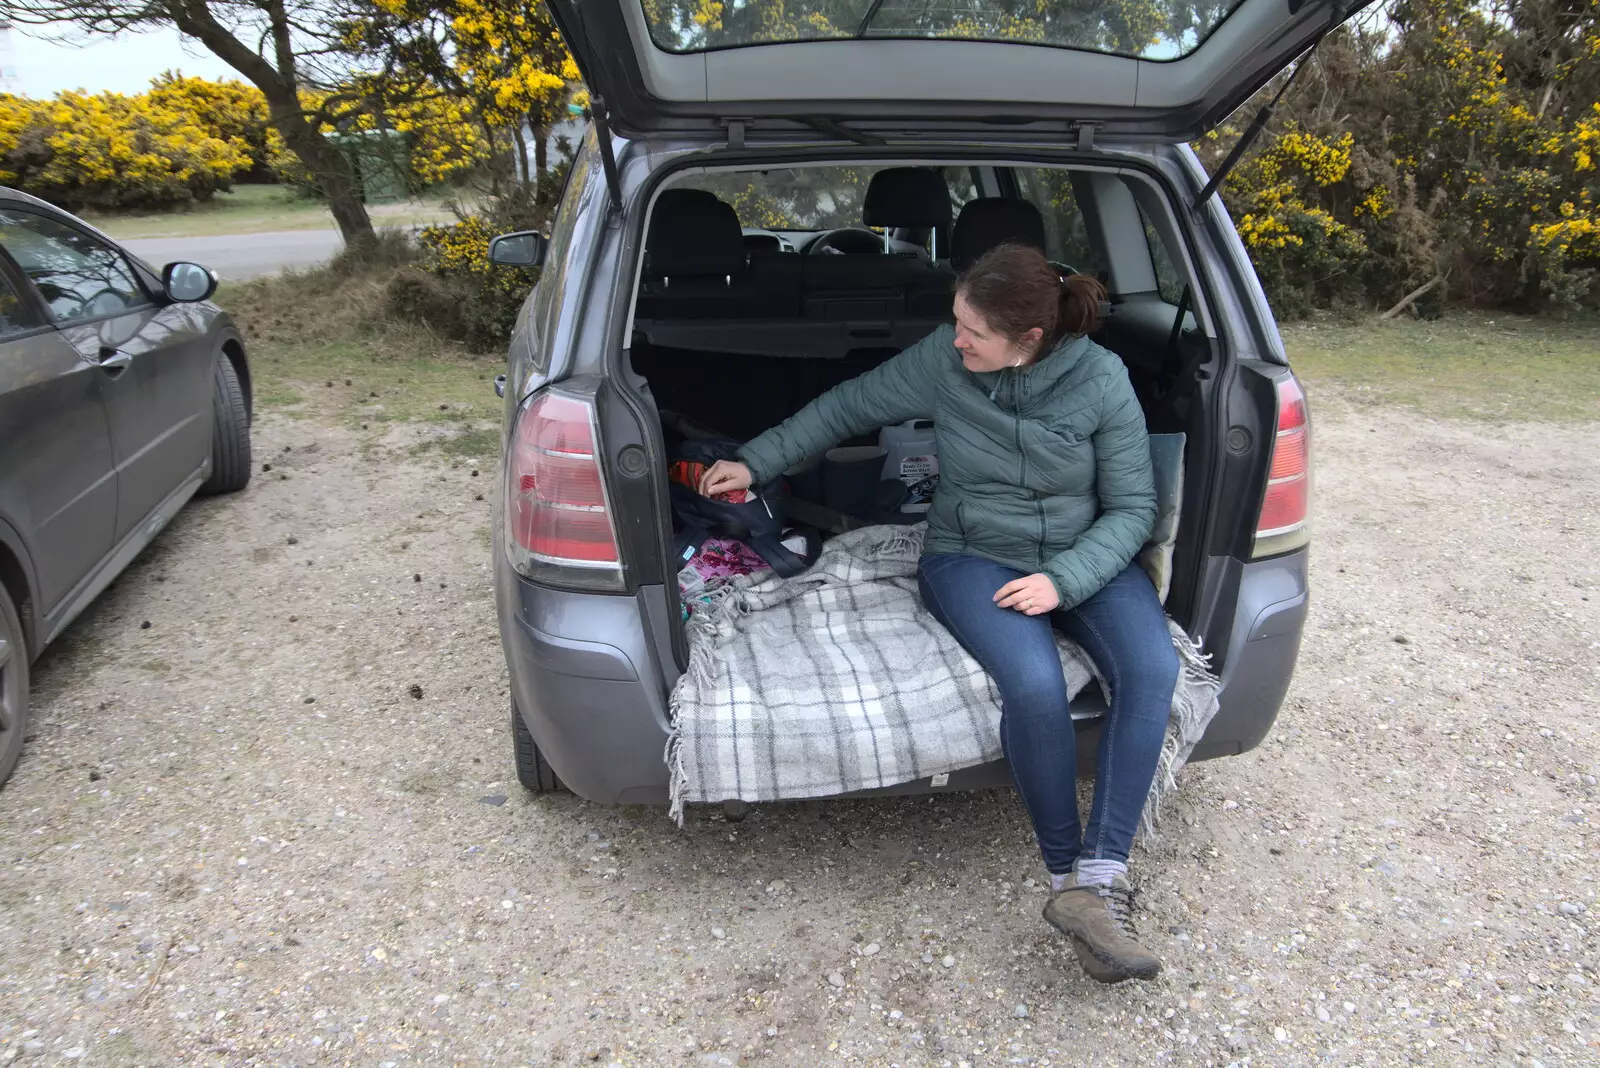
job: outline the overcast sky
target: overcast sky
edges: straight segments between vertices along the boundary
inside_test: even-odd
[[[23,94],[40,98],[64,89],[108,90],[132,93],[147,89],[151,78],[168,69],[179,69],[185,74],[210,78],[239,77],[237,73],[196,43],[184,43],[175,29],[99,40],[86,46],[75,47],[29,37],[19,27],[12,32],[12,56]]]

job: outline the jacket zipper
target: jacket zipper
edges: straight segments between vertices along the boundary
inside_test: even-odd
[[[1044,565],[1045,525],[1045,515],[1042,500],[1026,486],[1027,458],[1021,435],[1021,417],[1022,389],[1023,383],[1017,375],[1013,373],[1013,406],[1015,442],[1019,457],[1019,488],[1034,495],[1038,530],[1035,547],[1036,567],[1042,570]]]

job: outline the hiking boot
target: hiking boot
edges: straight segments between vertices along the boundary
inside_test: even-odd
[[[1153,979],[1161,970],[1160,961],[1137,941],[1132,924],[1132,891],[1126,879],[1118,876],[1110,886],[1070,884],[1051,897],[1044,910],[1044,919],[1070,938],[1086,973],[1099,982],[1114,983],[1128,978]]]
[[[1085,974],[1096,981],[1110,986],[1127,980],[1130,976],[1124,972],[1101,963],[1093,954],[1082,940],[1074,936],[1070,938],[1073,949]]]

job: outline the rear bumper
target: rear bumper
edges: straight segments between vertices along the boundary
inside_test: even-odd
[[[658,606],[668,603],[661,588],[646,588],[634,597],[554,591],[522,579],[501,556],[496,562],[496,598],[512,693],[530,732],[555,774],[577,795],[601,803],[665,804],[669,794],[664,752],[669,729],[667,696],[679,673],[670,654],[671,619]],[[1303,551],[1272,560],[1240,565],[1223,582],[1237,590],[1236,611],[1223,663],[1221,708],[1193,760],[1238,754],[1259,744],[1274,722],[1294,668],[1307,607],[1306,555]],[[1001,761],[955,773],[938,789],[922,780],[864,794],[910,794],[983,788],[1010,782],[1008,767]],[[1080,767],[1092,771],[1099,722],[1089,718],[1079,723]]]
[[[604,803],[666,803],[668,781],[664,755],[668,731],[667,695],[678,674],[665,641],[658,649],[647,605],[664,600],[662,590],[646,588],[636,596],[584,594],[548,589],[523,579],[497,552],[496,597],[502,641],[507,660],[512,695],[536,744],[562,783],[581,797]]]
[[[1190,759],[1194,761],[1238,754],[1252,749],[1262,741],[1277,718],[1297,662],[1302,633],[1309,608],[1308,550],[1304,549],[1271,559],[1244,564],[1229,560],[1227,570],[1237,572],[1234,618],[1221,655],[1216,657],[1222,684],[1219,710]],[[1225,582],[1222,588],[1236,587],[1234,582]]]

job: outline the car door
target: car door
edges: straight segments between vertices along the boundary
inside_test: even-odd
[[[51,324],[11,262],[0,253],[0,521],[9,525],[28,549],[36,584],[38,618],[48,617],[109,552],[114,540],[118,487],[108,425],[99,380],[103,372],[82,358]]]
[[[210,452],[214,358],[201,305],[166,303],[150,292],[122,251],[64,217],[9,205],[0,207],[0,241],[42,297],[59,332],[83,359],[98,366],[117,473],[118,501],[114,538],[119,544],[177,490],[197,479]]]

